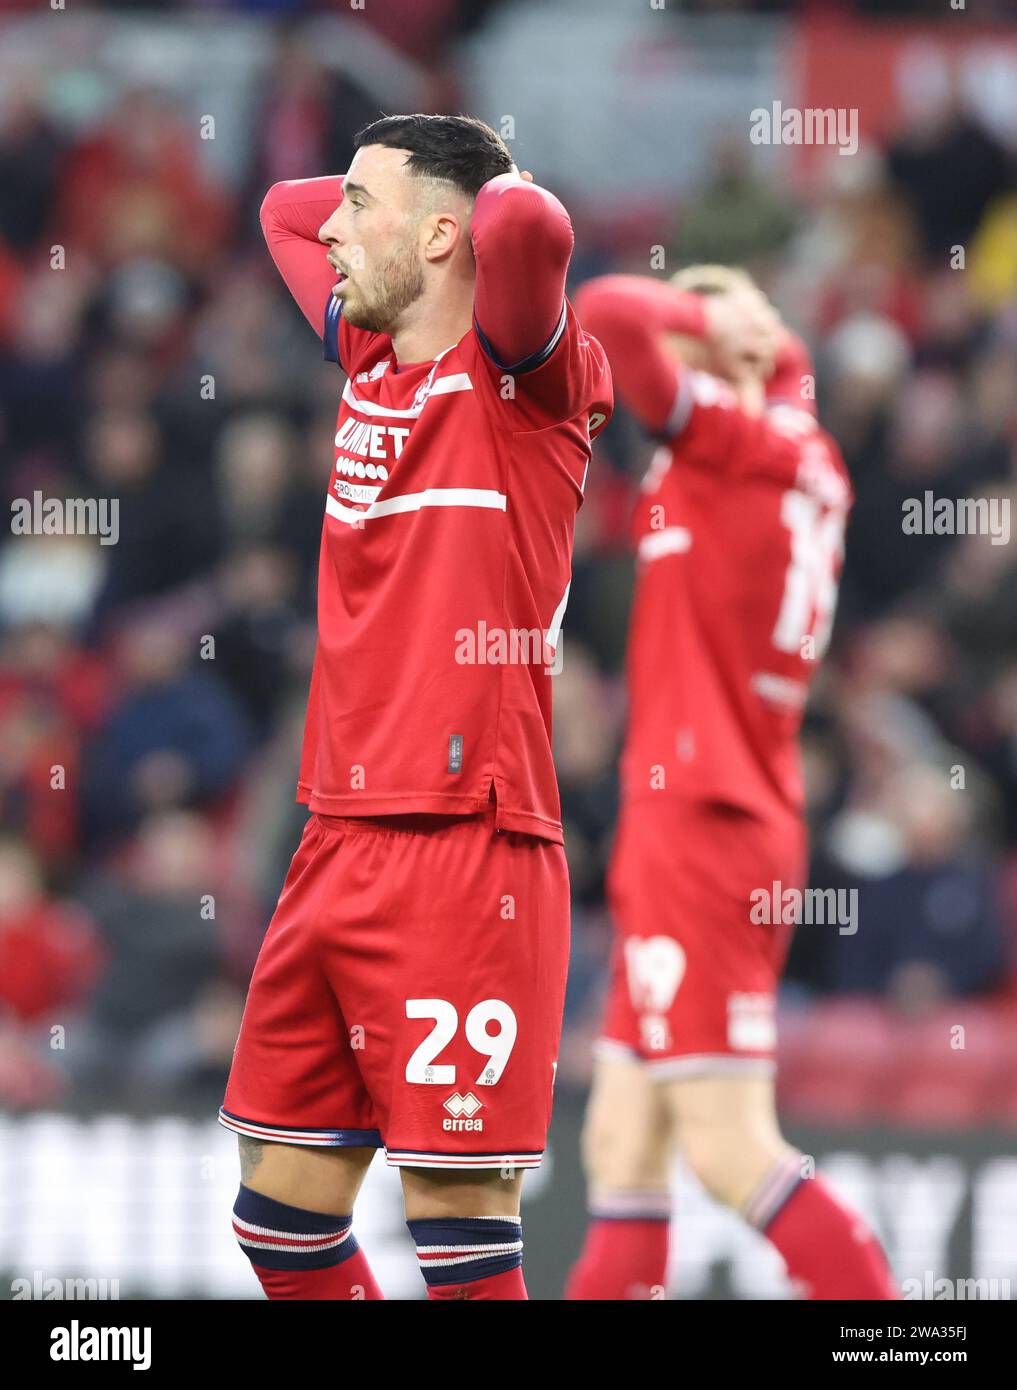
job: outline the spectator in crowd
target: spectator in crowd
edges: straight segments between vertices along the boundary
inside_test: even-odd
[[[84,741],[93,734],[105,712],[110,693],[108,674],[98,654],[77,644],[68,630],[59,624],[36,621],[10,627],[0,643],[0,801],[4,826],[26,835],[51,876],[72,875],[80,849],[80,770]]]
[[[950,75],[946,92],[933,89],[924,99],[916,98],[908,123],[892,142],[887,157],[891,175],[912,208],[930,262],[944,266],[952,248],[969,244],[992,200],[1013,186],[1014,168],[1005,149],[966,108],[958,76]]]
[[[64,1078],[55,1060],[73,1040],[74,1025],[94,986],[104,960],[103,946],[89,916],[81,907],[51,896],[45,891],[40,865],[26,842],[6,834],[0,837],[0,1105],[32,1107],[55,1101],[64,1092]]]
[[[975,792],[954,776],[954,787],[947,769],[918,763],[892,776],[877,806],[868,813],[879,820],[882,862],[858,882],[857,932],[835,935],[831,984],[836,993],[883,995],[905,1013],[928,1011],[951,999],[988,994],[1004,981],[1008,946],[1002,920],[1001,884],[992,857],[979,848],[973,836],[971,802]]]
[[[187,1079],[200,1080],[207,1066],[227,1067],[242,1006],[242,993],[222,978],[222,920],[228,906],[219,890],[214,826],[207,818],[188,811],[158,810],[146,815],[123,856],[84,885],[82,895],[99,927],[110,961],[96,992],[80,1044],[68,1051],[67,1065],[81,1092],[93,1096],[116,1095],[135,1104],[144,1099],[164,1103]]]
[[[137,614],[117,633],[113,667],[121,688],[87,753],[83,795],[86,842],[93,847],[108,847],[110,841],[129,832],[147,812],[168,807],[209,807],[232,791],[243,771],[250,742],[249,723],[242,709],[215,672],[211,647],[207,662],[197,661],[199,637],[184,630],[174,614]]]

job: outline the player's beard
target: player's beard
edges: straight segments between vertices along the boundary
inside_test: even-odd
[[[396,330],[400,317],[423,293],[424,278],[417,254],[415,234],[406,239],[378,268],[373,280],[379,288],[369,298],[358,285],[354,286],[354,297],[343,297],[343,316],[350,325],[372,332],[391,334]]]

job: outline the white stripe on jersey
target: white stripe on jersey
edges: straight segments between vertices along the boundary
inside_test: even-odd
[[[398,409],[384,406],[374,402],[360,400],[355,396],[349,378],[345,386],[342,399],[353,409],[368,416],[379,416],[389,418],[419,418],[428,398],[432,396],[474,390],[471,379],[467,373],[453,373],[446,376],[438,378],[431,384],[424,398],[420,403],[405,409]]]
[[[456,507],[489,509],[505,511],[507,504],[506,495],[493,490],[466,488],[432,488],[419,492],[378,499],[365,510],[357,510],[343,505],[330,495],[326,500],[326,514],[349,525],[384,516],[421,510],[426,507]]]
[[[692,380],[692,374],[687,368],[683,368],[677,373],[676,394],[669,417],[664,426],[663,432],[665,436],[672,437],[680,433],[688,423],[695,401],[695,397]]]
[[[571,586],[571,579],[570,579],[552,619],[545,638],[546,643],[552,650],[556,651]]]
[[[691,532],[686,527],[672,526],[643,536],[638,543],[638,555],[641,560],[651,561],[667,555],[685,553],[690,549],[692,542]]]
[[[737,398],[732,388],[725,382],[709,373],[698,370],[681,368],[678,373],[677,393],[669,418],[664,427],[664,436],[673,437],[681,433],[688,424],[695,404],[718,405],[731,410],[737,403]]]

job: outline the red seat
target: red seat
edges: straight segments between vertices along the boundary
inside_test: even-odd
[[[924,1128],[954,1128],[1014,1121],[1017,1111],[1017,1010],[1009,1000],[951,1003],[918,1018],[901,1017],[883,1002],[853,998],[826,1001],[812,1009],[788,1011],[780,1017],[779,1102],[790,1117],[848,1125],[882,1123]]]

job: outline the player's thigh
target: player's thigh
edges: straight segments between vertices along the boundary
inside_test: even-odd
[[[239,1142],[242,1184],[249,1189],[283,1203],[307,1210],[335,1215],[346,1215],[350,1213],[376,1149],[372,1147],[317,1148],[261,1141],[241,1135]]]
[[[774,1165],[793,1151],[781,1135],[777,1116],[772,1076],[715,1074],[666,1081],[660,1084],[673,1122],[676,1139],[685,1160],[704,1186],[717,1198],[737,1208],[745,1204]]]
[[[636,1058],[600,1056],[595,1062],[592,1085],[583,1128],[582,1144],[584,1165],[591,1187],[611,1190],[667,1187],[673,1142],[671,1115],[662,1085],[654,1081],[646,1065]]]

